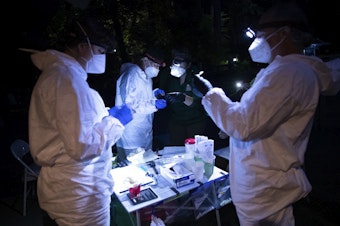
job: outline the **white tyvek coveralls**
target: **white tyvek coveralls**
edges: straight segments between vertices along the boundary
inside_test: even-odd
[[[116,90],[115,105],[118,106],[125,104],[129,105],[133,110],[133,120],[125,126],[124,132],[121,138],[117,142],[117,147],[121,147],[125,149],[135,149],[139,147],[148,150],[152,148],[153,131],[152,126],[154,114],[157,110],[155,106],[155,98],[153,92],[153,82],[138,65],[130,63],[126,63],[121,66],[120,74],[121,74],[116,84]]]
[[[239,219],[252,221],[265,218],[288,206],[307,195],[311,190],[311,186],[304,172],[301,168],[304,163],[304,156],[312,126],[313,118],[318,102],[320,93],[332,88],[332,80],[330,71],[320,59],[301,55],[294,54],[283,57],[278,56],[270,65],[260,71],[257,75],[253,85],[241,98],[240,102],[232,102],[220,88],[212,88],[201,101],[205,109],[218,127],[230,136],[230,159],[229,164],[232,200],[237,210]]]
[[[32,61],[42,72],[35,86],[32,94],[29,112],[29,140],[31,152],[34,159],[42,168],[38,180],[38,196],[40,207],[48,212],[51,217],[60,225],[93,226],[97,225],[106,226],[110,225],[110,203],[113,190],[113,182],[110,172],[112,165],[112,147],[121,135],[124,127],[116,118],[109,116],[102,99],[96,91],[90,88],[86,80],[87,74],[75,59],[63,53],[53,50],[32,54]]]

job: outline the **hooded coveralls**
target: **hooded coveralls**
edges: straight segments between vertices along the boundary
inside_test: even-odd
[[[246,91],[239,102],[232,102],[220,88],[213,88],[203,97],[202,102],[206,111],[220,129],[230,136],[230,159],[229,163],[231,194],[241,225],[249,225],[244,222],[254,222],[268,217],[283,209],[307,195],[311,190],[311,185],[301,167],[304,165],[304,156],[313,124],[313,119],[318,103],[320,93],[325,92],[332,87],[332,74],[330,70],[319,58],[293,54],[282,57],[278,55],[274,61],[265,68],[259,71],[251,88]]]
[[[110,226],[110,203],[113,190],[113,182],[110,172],[112,165],[112,147],[123,132],[124,127],[116,118],[109,116],[102,99],[96,91],[90,88],[87,82],[87,74],[78,62],[70,56],[53,50],[32,54],[32,61],[42,72],[32,92],[29,114],[29,140],[31,153],[35,161],[42,166],[37,185],[39,204],[59,225],[85,226]]]
[[[125,149],[135,149],[139,147],[148,150],[152,148],[153,131],[152,126],[154,114],[157,110],[155,106],[155,101],[156,99],[153,94],[153,83],[152,78],[148,78],[144,71],[136,64],[126,63],[121,66],[120,74],[121,73],[116,85],[116,89],[115,106],[120,106],[126,104],[132,108],[134,112],[133,115],[133,119],[130,123],[126,125],[122,137],[118,140],[116,146]]]

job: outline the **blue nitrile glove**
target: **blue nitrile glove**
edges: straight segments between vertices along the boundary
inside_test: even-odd
[[[158,99],[163,99],[165,94],[164,90],[158,88],[154,90],[154,96]]]
[[[185,101],[185,96],[186,98],[185,94],[184,94],[180,92],[173,92],[171,93],[167,93],[165,96],[165,100],[170,103],[181,103]]]
[[[109,109],[108,108],[109,115],[115,117],[115,116],[117,113],[119,109],[119,107],[115,106],[113,107]]]
[[[167,101],[164,99],[159,99],[155,100],[155,107],[158,109],[164,109],[167,105]]]
[[[123,106],[117,107],[118,106],[113,107],[108,110],[109,111],[109,115],[118,119],[124,126],[132,120],[133,118],[132,112],[130,108],[126,105],[121,105]]]

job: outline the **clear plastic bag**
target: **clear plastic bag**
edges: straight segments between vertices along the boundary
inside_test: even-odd
[[[151,221],[150,226],[165,226],[165,224],[162,219],[161,219],[154,215],[151,216]]]

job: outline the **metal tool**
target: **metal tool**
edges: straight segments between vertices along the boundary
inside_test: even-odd
[[[153,168],[153,169],[155,173],[155,174],[159,174],[156,168],[156,165],[154,161],[150,161],[146,163],[148,164],[147,165]]]

